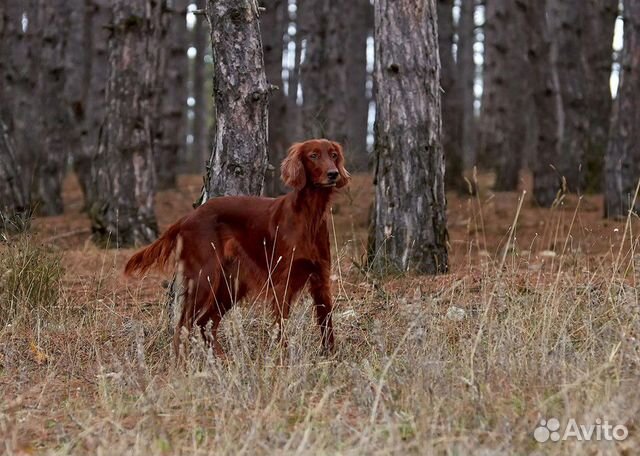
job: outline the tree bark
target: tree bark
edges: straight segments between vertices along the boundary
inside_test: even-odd
[[[369,163],[369,155],[367,149],[367,143],[369,100],[366,93],[367,73],[367,59],[366,55],[367,39],[373,29],[373,8],[369,0],[352,0],[344,12],[349,25],[347,27],[348,32],[344,46],[347,50],[346,55],[347,91],[345,101],[347,105],[347,132],[348,136],[346,146],[349,152],[350,169],[354,171],[367,171]]]
[[[385,269],[390,267],[398,270],[432,274],[447,271],[448,267],[446,216],[446,203],[444,191],[444,160],[441,143],[440,68],[438,53],[436,6],[434,0],[411,1],[407,0],[380,0],[375,3],[375,51],[376,59],[374,75],[376,85],[375,158],[375,191],[374,228],[368,252],[375,252],[375,258],[370,258]]]
[[[612,106],[611,90],[609,83],[613,59],[612,44],[616,17],[618,13],[618,0],[586,0],[581,6],[585,20],[585,34],[582,38],[582,70],[586,78],[586,92],[589,103],[587,111],[589,127],[587,131],[587,142],[584,157],[584,168],[582,184],[586,192],[594,193],[601,191],[603,180],[604,157],[606,153]]]
[[[165,13],[166,33],[163,41],[162,52],[161,70],[163,74],[162,83],[163,93],[160,99],[160,126],[156,140],[157,144],[156,150],[157,156],[155,160],[158,189],[163,189],[175,188],[178,168],[185,159],[187,116],[187,77],[189,64],[187,55],[188,41],[186,18],[188,0],[171,0]]]
[[[631,208],[636,214],[640,213],[640,200],[636,199],[635,203],[632,207],[636,187],[640,178],[640,132],[637,127],[640,123],[640,100],[638,96],[640,92],[640,3],[635,0],[624,0],[623,4],[624,34],[620,80],[617,96],[614,102],[609,140],[605,162],[605,216],[612,218],[626,217]]]
[[[531,2],[529,9],[529,57],[531,64],[531,78],[534,94],[535,109],[538,126],[537,154],[533,166],[533,189],[534,197],[539,204],[544,207],[550,207],[562,189],[562,182],[555,166],[557,158],[560,154],[561,120],[562,113],[559,89],[559,82],[556,68],[557,50],[552,40],[553,28],[547,15],[547,1]]]
[[[42,149],[38,143],[38,135],[34,133],[34,127],[37,123],[35,98],[37,77],[39,70],[39,50],[36,44],[39,33],[37,12],[38,8],[37,0],[6,0],[3,4],[6,21],[6,39],[4,44],[7,59],[4,63],[5,77],[3,81],[7,103],[3,107],[8,116],[4,116],[7,137],[13,145],[15,164],[22,171],[23,186],[26,190],[27,211],[31,213],[33,208],[32,199],[38,159]],[[22,22],[25,17],[27,22]]]
[[[163,3],[153,0],[116,0],[113,7],[114,20],[112,34],[109,40],[109,78],[106,90],[106,118],[101,132],[94,171],[96,190],[96,199],[90,210],[94,239],[99,245],[126,246],[147,243],[157,236],[157,225],[154,212],[154,200],[155,178],[153,170],[155,119],[154,113],[160,88],[158,69],[161,40]]]
[[[289,104],[284,92],[282,74],[283,44],[283,37],[286,32],[288,24],[287,15],[287,0],[264,0],[260,3],[265,9],[260,18],[260,27],[263,40],[263,47],[265,70],[268,83],[276,87],[270,94],[269,101],[268,146],[268,153],[270,166],[265,179],[265,194],[272,196],[276,196],[286,191],[280,179],[280,164],[284,157],[291,139],[287,133],[290,125],[288,113]]]
[[[24,37],[20,26],[18,7],[20,2],[2,2],[0,6],[0,231],[20,231],[27,227],[29,218],[30,204],[28,180],[23,171],[19,155],[20,151],[16,150],[14,138],[15,130],[15,110],[18,87],[19,73],[14,57],[14,53],[19,46]]]
[[[216,133],[213,150],[209,159],[201,203],[214,196],[246,194],[261,194],[267,162],[267,108],[269,92],[265,74],[258,18],[257,4],[250,0],[207,0],[207,18],[210,24],[214,66],[214,90]]]
[[[303,94],[303,134],[307,137],[325,137],[339,142],[345,146],[347,157],[350,153],[349,138],[347,130],[347,51],[346,43],[349,29],[343,4],[336,0],[305,0],[301,8],[301,31],[306,42],[305,56],[301,66],[301,78]]]
[[[562,134],[560,147],[561,153],[557,158],[557,164],[558,170],[565,180],[568,191],[581,193],[582,187],[580,183],[582,172],[584,150],[585,152],[588,127],[588,118],[587,111],[589,104],[586,94],[585,79],[581,63],[582,40],[585,32],[581,19],[582,0],[553,0],[555,24],[554,34],[558,49],[557,69],[559,80],[563,114]]]
[[[90,26],[93,7],[90,0],[68,0],[69,16],[69,28],[65,56],[65,94],[66,103],[70,111],[71,126],[67,133],[69,148],[69,153],[73,160],[83,154],[83,136],[87,129],[87,115],[89,91],[91,80],[91,43],[92,43]]]
[[[205,169],[205,164],[210,156],[211,146],[209,124],[210,117],[209,113],[208,104],[211,94],[206,91],[206,86],[205,81],[207,76],[205,57],[209,44],[207,34],[207,30],[206,17],[202,14],[197,15],[193,33],[194,40],[193,45],[196,50],[196,57],[193,66],[193,92],[195,101],[193,125],[193,133],[194,139],[192,149],[192,167],[193,171],[200,173]]]
[[[529,94],[526,82],[526,38],[523,32],[526,3],[509,0],[487,0],[486,5],[485,42],[485,89],[483,93],[481,129],[482,138],[481,142],[482,154],[487,161],[494,164],[496,171],[495,189],[501,191],[517,190],[519,182],[519,173],[522,163],[523,150],[525,143],[526,113],[525,108]]]
[[[443,92],[442,97],[442,144],[446,165],[445,184],[448,189],[453,189],[460,191],[466,189],[462,175],[463,170],[462,153],[462,93],[458,80],[461,76],[453,54],[453,48],[455,29],[453,17],[453,0],[438,0],[437,8],[438,14],[438,45],[440,53],[441,71],[441,77],[440,84]]]
[[[37,194],[36,210],[43,215],[55,215],[63,213],[62,183],[66,170],[68,154],[72,141],[69,140],[73,131],[65,92],[66,69],[65,64],[66,42],[70,26],[67,0],[38,0],[38,11],[39,33],[36,43],[40,52],[36,88],[36,97],[40,105],[36,112],[36,128],[40,150],[37,162],[36,178]]]
[[[81,144],[79,148],[73,150],[73,167],[84,195],[85,210],[91,208],[97,198],[95,181],[94,166],[98,151],[99,132],[102,128],[106,112],[106,89],[109,72],[108,45],[113,15],[112,16],[111,0],[87,0],[86,25],[84,36],[85,60],[86,65],[83,85],[87,86],[83,106],[84,119],[81,128]]]

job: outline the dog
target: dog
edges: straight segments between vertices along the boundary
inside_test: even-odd
[[[217,355],[224,359],[225,355],[217,336],[219,325],[226,312],[242,299],[259,299],[263,296],[269,302],[283,338],[283,326],[290,313],[290,305],[307,285],[314,304],[321,335],[321,344],[324,352],[333,352],[335,345],[332,318],[332,300],[330,283],[331,257],[327,215],[329,204],[336,191],[349,183],[351,174],[346,170],[343,148],[336,142],[325,139],[314,139],[292,145],[281,167],[281,179],[293,191],[277,198],[250,196],[229,196],[213,198],[169,227],[158,240],[130,257],[125,269],[125,276],[142,275],[152,267],[164,269],[173,253],[181,272],[183,288],[183,305],[174,336],[174,351],[179,354],[181,328],[191,329],[196,324]]]

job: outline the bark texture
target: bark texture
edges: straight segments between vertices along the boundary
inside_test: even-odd
[[[188,39],[186,20],[187,7],[190,2],[186,0],[168,0],[164,19],[166,26],[166,34],[163,41],[160,66],[163,74],[162,81],[163,94],[160,100],[160,127],[157,132],[157,143],[156,152],[157,156],[155,160],[158,188],[163,189],[174,188],[176,184],[177,171],[186,154],[187,102],[187,85],[188,59],[187,55]]]
[[[15,65],[17,63],[12,57],[23,36],[16,10],[19,2],[2,2],[0,6],[0,231],[19,231],[26,227],[28,220],[30,203],[28,181],[23,173],[22,166],[14,142],[15,127],[14,122],[15,98],[18,87],[19,72]]]
[[[347,33],[345,46],[347,50],[346,57],[347,87],[346,99],[347,107],[347,141],[346,145],[349,155],[350,170],[358,171],[367,171],[369,163],[369,155],[366,142],[367,138],[369,102],[366,91],[367,77],[367,61],[366,53],[367,39],[373,32],[373,7],[369,0],[352,0],[344,12],[349,25],[346,27]]]
[[[560,132],[560,154],[556,159],[558,171],[563,177],[568,191],[579,193],[589,190],[597,190],[600,186],[603,153],[605,149],[611,104],[609,82],[612,60],[612,42],[617,2],[613,0],[549,0],[548,9],[553,26],[554,44],[557,48],[557,59],[556,63],[561,101]]]
[[[0,91],[4,92],[6,101],[0,108],[4,114],[6,136],[13,145],[15,156],[15,164],[21,171],[22,184],[25,189],[28,212],[32,212],[32,193],[38,158],[42,150],[38,142],[39,136],[34,133],[34,127],[37,123],[35,97],[38,72],[39,49],[36,43],[39,35],[38,18],[38,0],[7,0],[2,3],[5,20],[5,38],[2,43],[6,59],[2,61],[4,77],[1,83]]]
[[[272,196],[276,196],[286,191],[280,179],[280,164],[284,157],[291,139],[288,133],[290,126],[289,109],[289,103],[284,92],[282,74],[283,44],[283,37],[286,32],[288,24],[287,9],[288,4],[287,0],[265,0],[260,3],[265,8],[260,17],[260,27],[263,40],[263,47],[265,70],[268,83],[276,88],[270,92],[269,103],[268,146],[268,153],[270,166],[265,176],[265,194]]]
[[[552,19],[555,23],[554,34],[558,49],[557,68],[563,115],[562,131],[560,149],[561,153],[557,158],[557,164],[558,170],[565,180],[568,191],[580,193],[582,189],[581,180],[584,153],[586,148],[587,133],[589,125],[587,111],[589,104],[586,92],[584,72],[580,61],[583,36],[585,32],[580,13],[582,1],[574,0],[551,0],[554,4]]]
[[[90,36],[92,32],[89,27],[93,10],[93,6],[90,0],[68,0],[69,18],[69,26],[66,43],[65,62],[65,98],[70,114],[71,126],[67,132],[67,141],[69,145],[69,153],[73,159],[82,153],[81,148],[83,147],[82,138],[83,132],[87,127],[85,123],[87,119],[87,99],[89,95],[91,62],[91,40]]]
[[[153,111],[157,104],[156,98],[160,90],[158,69],[162,22],[163,2],[151,0],[116,0],[113,7],[113,28],[109,43],[109,78],[106,90],[106,117],[100,136],[94,171],[96,190],[96,199],[89,211],[95,240],[101,245],[126,246],[147,243],[157,236],[157,225],[154,212],[155,177],[153,171],[155,117]]]
[[[606,153],[612,106],[611,90],[609,85],[613,57],[612,44],[616,17],[618,13],[618,0],[586,0],[581,7],[584,16],[585,26],[585,34],[582,39],[582,66],[586,81],[586,93],[589,100],[589,107],[587,111],[589,127],[587,131],[587,143],[583,160],[584,168],[582,185],[585,191],[593,193],[601,191],[603,180],[604,157]]]
[[[269,88],[266,80],[258,18],[258,4],[251,0],[207,0],[207,16],[210,26],[214,65],[214,93],[216,128],[214,145],[207,166],[207,170],[201,203],[214,196],[247,194],[261,194],[267,162],[267,108]]]
[[[623,4],[624,32],[620,80],[617,97],[614,103],[608,147],[605,162],[605,216],[612,218],[625,217],[631,208],[636,214],[640,213],[640,201],[636,200],[632,207],[636,187],[640,178],[640,132],[638,128],[640,124],[640,50],[640,3],[635,0],[625,0]]]
[[[459,69],[453,54],[453,49],[455,29],[453,17],[453,0],[438,0],[437,10],[438,14],[438,34],[441,68],[442,108],[442,144],[446,166],[446,187],[452,189],[461,190],[465,188],[462,176],[463,167],[462,154],[462,122],[463,110],[460,87],[457,82],[460,76]]]
[[[83,192],[85,201],[85,209],[91,208],[97,197],[95,179],[94,166],[97,155],[99,135],[105,119],[106,109],[106,89],[109,72],[108,45],[113,15],[110,0],[87,0],[83,46],[86,50],[84,80],[82,84],[86,86],[86,94],[81,108],[83,116],[80,139],[80,147],[73,150],[73,167]]]
[[[40,25],[36,46],[39,50],[38,71],[36,86],[36,96],[40,105],[36,112],[36,128],[40,150],[37,161],[36,180],[37,197],[36,210],[43,215],[55,215],[63,213],[62,184],[65,173],[72,135],[70,112],[65,95],[66,79],[65,57],[68,32],[70,27],[69,17],[71,13],[66,0],[39,0],[37,21]]]
[[[552,42],[553,28],[547,15],[545,2],[532,2],[529,9],[529,57],[531,64],[535,109],[535,113],[538,125],[537,153],[533,165],[533,189],[534,197],[541,206],[550,207],[563,187],[561,178],[555,166],[557,158],[560,154],[561,122],[562,111],[558,77],[556,68],[557,50]]]
[[[306,138],[315,137],[325,137],[339,142],[345,146],[346,156],[350,156],[347,126],[348,109],[347,104],[347,55],[346,38],[349,32],[347,17],[343,3],[337,0],[305,0],[301,7],[301,34],[306,41],[305,56],[301,66],[301,78],[303,94],[303,134]]]
[[[374,229],[370,240],[369,251],[375,253],[374,261],[382,261],[385,268],[391,267],[398,270],[432,274],[448,271],[446,216],[446,204],[444,190],[444,160],[441,144],[440,68],[438,53],[436,5],[434,0],[380,0],[375,3],[375,51],[376,59],[374,75],[376,85],[375,158],[375,207],[373,217]]]
[[[481,153],[486,161],[496,168],[495,190],[516,190],[519,183],[519,171],[522,165],[523,149],[525,145],[526,113],[525,107],[528,102],[529,91],[527,83],[526,40],[524,24],[527,4],[521,1],[507,0],[487,0],[485,12],[485,68],[484,73],[485,89],[483,93],[481,129]]]

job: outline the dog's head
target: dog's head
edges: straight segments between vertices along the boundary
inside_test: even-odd
[[[286,157],[281,166],[281,177],[286,186],[299,190],[307,187],[322,188],[341,188],[348,184],[351,176],[344,166],[344,155],[342,147],[339,143],[325,139],[314,139],[300,143],[296,143],[291,146]]]

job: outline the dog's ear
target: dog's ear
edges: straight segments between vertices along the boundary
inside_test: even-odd
[[[338,159],[336,161],[336,166],[341,177],[336,186],[338,188],[346,186],[349,182],[351,178],[350,173],[346,169],[344,165],[345,161],[344,154],[342,146],[338,143],[332,141],[331,143],[333,147],[337,150],[338,155]]]
[[[295,143],[288,149],[288,154],[281,166],[281,179],[285,185],[294,189],[300,190],[306,186],[306,175],[303,162],[302,161],[302,143]]]

